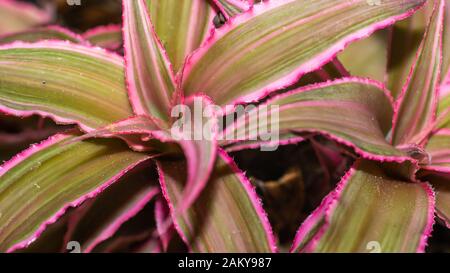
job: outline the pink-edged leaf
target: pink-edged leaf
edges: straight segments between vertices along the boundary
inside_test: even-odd
[[[0,44],[6,44],[11,43],[16,41],[29,42],[37,42],[43,40],[59,40],[68,41],[81,44],[85,43],[84,39],[79,35],[71,31],[60,26],[53,25],[55,26],[38,27],[23,31],[10,34],[0,35]]]
[[[156,227],[160,242],[163,250],[167,251],[170,242],[175,231],[172,225],[166,229],[165,225],[170,217],[170,210],[165,199],[161,197],[155,201],[155,217]],[[154,245],[150,241],[149,244]]]
[[[64,239],[68,225],[68,221],[71,215],[71,211],[69,211],[54,223],[48,226],[44,232],[32,243],[26,248],[16,250],[14,253],[61,253],[62,249],[66,250],[67,244]]]
[[[304,251],[304,249],[309,248],[313,241],[312,241],[319,232],[321,232],[325,224],[326,218],[326,212],[330,205],[334,197],[334,191],[325,196],[320,204],[305,220],[297,231],[292,245],[290,251],[291,252],[295,252]]]
[[[435,202],[434,193],[430,185],[426,183],[410,183],[389,178],[377,164],[367,161],[358,161],[342,179],[335,191],[326,197],[319,208],[304,222],[299,231],[291,251],[298,252],[369,252],[374,250],[380,252],[423,252],[434,223],[434,208]]]
[[[181,114],[180,118],[173,127],[171,131],[157,126],[153,120],[144,116],[137,116],[105,127],[99,130],[84,135],[79,139],[84,139],[94,137],[100,137],[123,136],[138,135],[143,142],[152,140],[150,148],[158,147],[156,141],[167,143],[177,143],[183,151],[188,164],[188,174],[183,197],[183,201],[179,203],[178,211],[181,213],[189,207],[199,195],[205,186],[214,165],[216,155],[217,143],[216,139],[217,119],[212,108],[207,108],[212,104],[207,98],[201,97],[193,97],[186,100],[186,104],[181,107],[174,110],[177,115]],[[128,140],[132,147],[137,147],[134,143]],[[207,112],[211,113],[206,116],[203,114]],[[168,153],[166,149],[160,152]],[[147,146],[143,143],[142,147]]]
[[[184,0],[181,2],[178,0],[146,0],[156,32],[167,50],[167,54],[173,66],[175,72],[179,71],[183,65],[186,57],[200,46],[210,32],[213,27],[213,19],[216,13],[209,1],[201,0]]]
[[[171,64],[166,54],[165,50],[154,29],[145,0],[123,0],[123,32],[125,52],[126,68],[126,75],[130,99],[135,113],[139,115],[149,115],[164,120],[168,121],[172,97],[175,90],[175,82]]]
[[[445,9],[445,19],[443,37],[443,67],[442,71],[444,72],[442,75],[443,83],[449,84],[450,86],[450,3],[447,1]]]
[[[174,137],[183,150],[187,163],[188,170],[187,173],[187,180],[182,198],[178,204],[177,210],[182,214],[198,198],[208,181],[214,166],[217,150],[217,131],[218,119],[214,111],[212,103],[209,98],[198,96],[194,96],[185,101],[187,108],[182,109],[178,114],[182,114],[180,118],[172,128],[171,132]]]
[[[290,90],[311,84],[323,82],[346,77],[350,77],[350,74],[339,60],[336,58],[331,61],[322,67],[312,72],[308,73],[301,77],[299,81],[285,89]],[[274,95],[275,93],[271,93]]]
[[[386,137],[391,127],[393,109],[392,108],[392,100],[387,91],[381,84],[371,80],[355,78],[346,78],[339,80],[308,86],[277,96],[241,117],[231,126],[227,127],[220,141],[220,145],[229,145],[237,142],[251,140],[276,140],[278,131],[281,135],[294,132],[302,133],[309,132],[323,134],[339,142],[355,149],[357,153],[369,159],[402,162],[411,160],[406,154],[389,144]],[[270,118],[263,119],[258,121],[259,116],[264,112],[271,113]]]
[[[444,14],[445,0],[437,1],[423,40],[421,45],[417,54],[416,60],[413,64],[409,77],[403,89],[396,106],[393,127],[392,144],[397,145],[419,144],[426,136],[421,135],[426,131],[430,131],[429,126],[435,122],[439,93],[440,78],[442,59],[442,34],[444,19]]]
[[[169,133],[165,128],[160,121],[146,116],[134,116],[118,122],[110,124],[104,127],[94,130],[75,139],[77,141],[93,138],[104,138],[119,137],[126,141],[128,145],[136,151],[169,152],[172,148],[166,145],[161,145],[161,143],[171,142],[172,139]]]
[[[32,27],[39,25],[48,23],[51,19],[50,12],[40,9],[33,5],[22,1],[10,0],[0,0],[0,18],[2,18],[0,24],[0,34],[11,33],[25,30]]]
[[[123,42],[122,35],[122,29],[120,25],[109,25],[103,26],[96,27],[85,32],[82,36],[85,40],[89,41],[91,44],[105,48],[111,50],[117,50],[121,46]]]
[[[248,10],[253,6],[248,2],[243,0],[212,0],[222,13],[225,17],[227,19],[231,18]]]
[[[436,193],[436,213],[446,226],[446,227],[450,229],[450,176],[448,172],[423,171],[418,175],[422,176],[422,179],[428,181],[433,187]]]
[[[425,149],[428,154],[430,158],[430,164],[423,167],[424,169],[450,173],[450,129],[441,129],[433,134],[430,138],[425,148]]]
[[[236,152],[244,150],[253,149],[261,149],[267,147],[275,147],[287,145],[297,144],[307,139],[294,133],[286,133],[281,135],[277,141],[263,140],[251,140],[241,141],[234,143],[230,145],[226,145],[225,150],[228,152]]]
[[[127,96],[126,87],[124,81],[124,67],[122,57],[98,48],[94,48],[62,41],[44,41],[30,44],[21,42],[0,46],[0,111],[19,116],[29,116],[35,114],[51,117],[60,124],[77,123],[83,130],[88,131],[126,118],[133,115]]]
[[[95,247],[113,236],[125,222],[136,216],[159,192],[159,186],[155,182],[157,178],[144,168],[138,168],[129,175],[123,178],[100,194],[94,199],[85,213],[73,223],[74,227],[70,230],[70,234],[67,235],[67,240],[80,242],[81,252],[91,252]]]
[[[249,181],[245,177],[232,160],[224,152],[220,152],[212,176],[197,202],[182,215],[177,214],[174,208],[181,200],[184,178],[187,172],[185,161],[158,161],[158,167],[163,193],[169,204],[175,227],[182,238],[193,252],[275,252],[276,248],[270,225],[264,212],[261,203]]]
[[[68,208],[78,206],[86,200],[96,196],[131,169],[141,162],[149,158],[148,155],[130,151],[122,142],[115,140],[96,140],[77,142],[68,144],[71,140],[79,135],[78,133],[69,133],[54,136],[38,145],[34,145],[0,167],[0,240],[0,251],[12,251],[25,247],[35,240],[47,227],[63,215]]]
[[[234,103],[254,101],[277,89],[283,88],[296,82],[300,76],[319,68],[332,59],[351,42],[368,36],[376,30],[390,25],[413,14],[425,1],[419,0],[396,0],[382,1],[380,5],[369,5],[366,0],[344,1],[337,3],[333,0],[321,1],[283,0],[264,2],[256,5],[249,11],[237,16],[233,20],[222,27],[189,59],[183,74],[182,89],[189,95],[199,92],[204,92],[220,105]]]
[[[430,16],[433,9],[433,1],[427,1],[423,8],[412,16],[404,20],[397,22],[389,31],[388,63],[387,64],[387,87],[391,92],[393,97],[397,99],[400,95],[410,73],[410,69],[416,58],[416,54],[421,43]]]

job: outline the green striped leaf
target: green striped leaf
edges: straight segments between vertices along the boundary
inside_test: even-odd
[[[212,175],[205,189],[192,207],[183,214],[176,214],[173,206],[177,206],[180,200],[186,175],[186,164],[182,161],[158,161],[160,180],[164,195],[170,206],[171,214],[177,231],[193,252],[271,252],[276,250],[269,223],[253,188],[250,183],[226,154],[221,152]]]
[[[0,170],[0,251],[10,251],[25,247],[34,240],[45,230],[46,226],[56,221],[70,207],[76,207],[87,199],[94,197],[132,168],[139,163],[148,158],[146,154],[131,152],[128,147],[118,140],[96,140],[71,143],[69,142],[79,134],[63,134],[51,138],[25,151],[3,165]]]
[[[94,48],[63,42],[54,41],[50,42],[43,41],[33,44],[16,43],[0,47],[0,109],[8,113],[21,116],[27,116],[33,114],[48,116],[61,123],[78,123],[82,129],[88,131],[128,117],[133,115],[127,96],[124,80],[124,67],[122,57],[106,52],[98,48]]]
[[[146,0],[156,32],[158,35],[167,51],[168,56],[172,64],[175,71],[179,71],[184,63],[186,57],[201,45],[201,44],[209,34],[209,32],[213,27],[213,20],[215,12],[209,1],[201,0]]]
[[[227,128],[222,138],[221,145],[229,145],[235,142],[257,138],[268,139],[273,125],[277,126],[281,135],[292,132],[310,132],[324,134],[339,142],[354,148],[361,155],[371,159],[397,161],[409,161],[405,154],[388,143],[386,137],[391,127],[393,109],[391,99],[387,91],[378,83],[365,79],[347,78],[341,80],[308,86],[287,93],[274,98],[237,120],[234,126]],[[257,120],[264,107],[272,114],[271,119]],[[278,118],[278,122],[273,123],[272,118]]]
[[[270,92],[291,85],[301,76],[319,68],[329,61],[349,43],[369,35],[376,30],[387,26],[414,13],[425,1],[419,0],[396,0],[382,1],[380,5],[370,5],[366,0],[342,1],[337,4],[334,0],[285,0],[265,2],[255,5],[251,11],[238,16],[230,23],[221,28],[197,51],[193,54],[184,70],[182,88],[189,95],[199,92],[207,93],[218,105],[253,101],[265,96]]]
[[[123,11],[124,25],[123,32],[125,50],[126,68],[126,73],[131,103],[136,114],[141,115],[149,115],[167,121],[169,117],[169,110],[171,106],[171,98],[175,88],[174,76],[170,62],[161,43],[156,34],[151,20],[149,14],[145,0],[139,0],[135,1],[123,0]]]
[[[390,31],[390,38],[387,69],[387,85],[394,98],[398,98],[400,95],[410,73],[410,69],[414,62],[428,22],[433,8],[433,1],[428,1],[423,8],[412,16],[402,21],[397,22]]]
[[[59,26],[50,26],[46,27],[42,27],[34,28],[33,29],[0,36],[0,44],[4,44],[11,43],[16,41],[31,42],[37,42],[43,40],[56,40],[69,41],[75,43],[83,43],[83,39],[77,34],[70,31]]]
[[[309,235],[313,239],[297,236],[292,249],[297,252],[369,252],[373,251],[382,252],[423,252],[434,222],[434,192],[427,183],[411,183],[396,180],[388,177],[378,165],[368,161],[359,161],[343,178],[332,195],[325,200],[323,214],[317,213],[317,221],[308,223],[300,228],[298,235]]]
[[[447,0],[446,4],[444,29],[443,38],[443,70],[442,78],[446,83],[450,85],[450,2]]]
[[[396,145],[420,144],[424,137],[422,136],[423,132],[429,131],[430,124],[434,123],[438,104],[442,54],[442,36],[445,0],[437,1],[425,35],[419,50],[416,61],[413,64],[409,78],[404,87],[396,106],[393,127],[393,132],[392,143]]]
[[[450,128],[450,84],[446,85],[442,85],[440,88],[440,94],[439,98],[438,109],[437,117],[438,125],[437,123],[438,128]]]

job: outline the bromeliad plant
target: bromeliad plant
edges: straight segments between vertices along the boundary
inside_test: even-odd
[[[260,201],[247,179],[226,152],[257,147],[263,143],[244,137],[236,140],[176,138],[170,132],[175,119],[170,115],[175,105],[184,104],[191,108],[196,98],[206,106],[216,104],[222,107],[250,103],[279,106],[280,144],[298,142],[312,133],[324,135],[353,149],[359,158],[337,187],[301,226],[291,251],[366,251],[369,243],[377,242],[384,252],[423,252],[434,221],[434,191],[426,181],[436,184],[438,215],[448,222],[448,154],[442,143],[448,146],[448,116],[448,85],[441,85],[442,57],[442,49],[445,1],[431,1],[433,9],[426,32],[407,81],[396,103],[382,83],[367,79],[350,77],[335,58],[348,44],[411,16],[428,1],[422,0],[384,0],[377,4],[364,0],[274,0],[253,4],[247,1],[165,0],[123,0],[123,33],[124,57],[92,45],[97,44],[116,50],[118,35],[114,28],[102,28],[79,36],[56,27],[11,34],[0,40],[28,41],[8,43],[0,47],[0,105],[2,111],[19,116],[37,114],[50,117],[62,124],[77,124],[79,129],[59,134],[25,151],[3,165],[0,170],[0,251],[14,251],[27,247],[72,207],[84,206],[68,218],[67,241],[80,241],[83,252],[93,251],[119,231],[122,226],[154,199],[156,227],[144,249],[153,251],[166,250],[171,238],[171,224],[190,250],[196,252],[276,252],[275,240]],[[251,136],[260,135],[259,127],[247,127],[251,119],[242,116],[222,133],[228,137],[241,128]],[[155,167],[159,175],[115,182],[126,173],[147,163],[146,173]],[[228,22],[218,29],[212,24],[218,10]],[[294,84],[300,85],[324,80],[330,81],[308,85],[274,96]],[[217,122],[217,117],[212,114],[207,120]]]

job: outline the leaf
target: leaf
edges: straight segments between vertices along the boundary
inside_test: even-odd
[[[340,78],[345,77],[350,75],[348,72],[337,58],[336,58],[331,61],[319,69],[315,71],[309,73],[303,76],[294,86],[303,86],[309,84]],[[253,7],[253,1],[237,0],[213,0],[223,14],[225,14],[227,20],[248,10]],[[293,88],[291,86],[289,89]]]
[[[279,140],[274,142],[269,140],[270,141],[262,140],[252,140],[240,141],[226,146],[225,150],[228,152],[236,152],[244,150],[253,149],[260,149],[265,147],[290,145],[297,144],[307,139],[294,133],[286,133],[279,136]]]
[[[104,137],[136,135],[147,141],[154,140],[165,143],[177,143],[183,151],[188,164],[188,175],[182,202],[179,202],[178,213],[182,213],[193,203],[205,186],[208,180],[214,164],[217,149],[216,132],[217,117],[213,114],[204,116],[211,104],[207,98],[201,97],[193,97],[187,99],[183,108],[175,108],[176,113],[182,116],[174,125],[170,131],[166,128],[162,128],[152,120],[144,116],[137,116],[105,127],[101,129],[82,136],[78,139],[87,139],[93,137]],[[162,149],[161,153],[168,153],[167,149]],[[135,144],[131,141],[130,146],[137,148]],[[155,145],[147,145],[151,148],[159,147]],[[146,150],[141,147],[136,150]],[[196,115],[199,113],[200,117]]]
[[[86,213],[75,223],[73,223],[74,227],[68,236],[70,240],[80,242],[82,252],[90,252],[98,245],[113,236],[125,222],[137,215],[159,192],[159,186],[154,183],[156,176],[148,175],[150,172],[144,168],[139,168],[139,171],[126,176],[116,183],[112,185],[96,197],[89,206]]]
[[[118,122],[110,124],[106,126],[85,134],[75,139],[75,141],[79,141],[94,138],[105,138],[118,137],[124,140],[134,151],[144,151],[156,153],[164,152],[167,153],[171,151],[171,148],[166,145],[161,145],[161,143],[171,142],[172,139],[168,132],[158,121],[146,116],[134,116]]]
[[[366,77],[383,82],[386,76],[387,56],[388,32],[387,30],[383,30],[377,32],[370,36],[349,45],[338,57],[347,70],[348,69],[351,75],[361,77]]]
[[[370,161],[359,161],[343,178],[331,196],[326,198],[324,212],[324,222],[317,231],[313,232],[316,225],[312,225],[303,232],[310,230],[314,236],[306,245],[297,244],[303,240],[297,240],[292,249],[296,251],[317,252],[369,252],[374,244],[378,245],[381,252],[423,252],[434,222],[434,193],[429,185],[425,183],[414,183],[404,182],[392,179],[385,175],[380,167]]]
[[[430,158],[430,164],[424,167],[425,169],[443,172],[450,172],[450,129],[441,129],[433,134],[430,138],[425,148]]]
[[[384,161],[395,161],[399,162],[410,161],[405,154],[388,143],[386,137],[391,127],[392,107],[392,102],[387,90],[380,84],[371,80],[354,78],[346,78],[339,80],[307,86],[275,97],[237,120],[233,126],[229,126],[221,137],[220,145],[227,145],[245,140],[270,140],[276,138],[278,131],[281,137],[286,133],[296,132],[301,133],[319,133],[327,136],[338,142],[354,148],[356,152],[366,158]],[[258,121],[259,117],[265,111],[271,114],[271,118],[263,119]]]
[[[390,30],[387,71],[387,86],[390,91],[391,89],[392,96],[396,99],[399,97],[410,73],[410,69],[416,58],[416,54],[419,48],[433,8],[434,1],[427,1],[423,8],[413,15],[405,20],[397,22]]]
[[[394,0],[384,1],[379,5],[370,6],[366,0],[342,1],[337,6],[335,0],[317,1],[284,0],[265,2],[255,5],[253,9],[237,17],[230,23],[219,29],[189,60],[183,73],[182,87],[187,95],[202,92],[209,96],[219,105],[255,101],[275,90],[289,86],[295,82],[303,75],[319,68],[332,59],[351,42],[368,36],[376,30],[385,27],[409,16],[426,1],[419,0]]]
[[[437,118],[438,123],[437,127],[440,128],[450,128],[450,84],[448,85],[441,85],[439,98]]]
[[[162,196],[156,199],[155,204],[155,219],[156,227],[158,234],[160,242],[161,240],[162,250],[167,251],[171,240],[173,235],[174,230],[172,226],[166,230],[165,225],[166,221],[170,218],[170,210],[166,202]],[[154,245],[153,239],[149,243],[150,245]]]
[[[94,140],[66,144],[78,134],[67,134],[57,135],[25,151],[3,165],[0,169],[0,231],[0,251],[11,251],[25,247],[35,240],[46,228],[64,214],[69,207],[77,207],[86,200],[94,197],[139,163],[149,158],[146,154],[132,152],[120,142],[115,140]]]
[[[187,163],[187,180],[183,194],[182,199],[178,201],[177,213],[184,213],[194,202],[198,198],[208,181],[213,170],[218,146],[217,141],[217,129],[218,119],[215,112],[207,112],[215,110],[209,107],[213,106],[212,101],[205,97],[199,96],[194,96],[185,101],[187,108],[183,109],[180,119],[176,122],[181,122],[182,127],[177,127],[183,131],[178,131],[174,137],[174,130],[177,126],[173,126],[171,131],[172,135],[183,150]],[[188,127],[183,127],[188,124]]]
[[[446,227],[450,229],[450,177],[449,173],[438,172],[432,171],[426,171],[418,175],[422,175],[424,180],[429,181],[433,187],[436,193],[436,213],[446,226]]]
[[[420,144],[423,138],[421,134],[425,131],[429,130],[429,126],[434,123],[436,114],[439,92],[442,52],[442,35],[445,1],[437,1],[425,35],[412,68],[410,75],[404,87],[396,105],[393,126],[393,132],[392,143],[395,145]]]
[[[224,152],[220,152],[212,175],[206,187],[199,198],[185,214],[174,217],[175,213],[174,207],[180,202],[186,170],[186,164],[182,161],[158,161],[160,180],[164,195],[170,206],[171,213],[177,231],[193,252],[275,252],[276,248],[270,225],[261,205],[260,201],[250,183],[229,157]]]
[[[208,0],[184,0],[181,2],[178,0],[146,0],[156,32],[160,38],[167,51],[168,56],[173,66],[174,71],[178,72],[183,65],[186,57],[195,50],[196,50],[209,34],[210,30],[214,27],[212,22],[215,15],[215,12]]]
[[[149,115],[167,121],[171,103],[171,98],[175,89],[174,77],[171,65],[163,47],[154,30],[146,4],[146,0],[139,0],[135,1],[127,0],[123,0],[123,17],[124,23],[123,32],[125,52],[126,68],[126,73],[130,99],[135,113],[139,115]]]
[[[442,76],[446,78],[443,78],[443,82],[449,84],[450,86],[450,5],[447,0],[447,2],[445,8],[446,8],[445,13],[445,19],[443,37],[443,72]]]
[[[251,5],[247,2],[243,0],[212,0],[219,8],[222,13],[225,17],[227,19],[228,19],[235,16],[240,14],[250,9]]]
[[[111,50],[117,50],[123,43],[121,25],[109,25],[103,26],[96,27],[87,31],[81,36],[92,44],[98,46]]]
[[[10,33],[15,32],[22,31],[35,26],[47,23],[49,22],[51,18],[50,14],[46,11],[39,9],[35,6],[31,4],[23,2],[12,0],[2,0],[0,3],[0,17],[2,20],[0,26],[0,34]]]
[[[76,123],[84,130],[88,131],[128,117],[133,114],[128,101],[123,76],[123,61],[120,56],[95,48],[58,41],[44,41],[32,44],[16,43],[0,47],[0,109],[7,113],[20,116],[28,116],[34,114],[51,117],[59,123]]]
[[[69,30],[59,26],[48,26],[46,27],[41,27],[35,28],[28,30],[13,33],[0,36],[0,44],[6,44],[11,43],[16,41],[31,42],[37,42],[43,40],[56,40],[69,41],[75,43],[84,43],[84,39],[80,36],[78,34],[74,33]]]

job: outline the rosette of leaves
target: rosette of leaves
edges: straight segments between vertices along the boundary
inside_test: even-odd
[[[56,37],[44,31],[43,37],[22,33],[22,37],[0,46],[0,109],[17,117],[37,114],[51,118],[62,124],[76,124],[80,129],[57,135],[20,153],[0,168],[0,251],[13,251],[25,248],[45,233],[46,228],[64,217],[65,212],[83,206],[69,217],[65,239],[79,241],[84,252],[94,251],[119,232],[121,228],[153,202],[155,223],[147,242],[140,250],[151,251],[166,250],[173,231],[177,233],[191,252],[276,252],[276,243],[260,201],[244,174],[235,164],[226,151],[259,147],[260,143],[245,138],[234,141],[177,139],[169,133],[174,121],[170,114],[174,106],[181,104],[191,107],[196,97],[206,106],[213,104],[221,106],[256,103],[279,106],[281,140],[278,144],[298,142],[311,133],[320,134],[352,148],[359,158],[336,188],[301,226],[292,247],[293,251],[342,252],[367,251],[367,244],[376,241],[384,252],[423,252],[434,222],[435,204],[441,218],[448,221],[448,203],[445,178],[448,172],[445,150],[441,143],[446,143],[447,101],[442,60],[449,57],[443,49],[445,1],[434,1],[426,31],[411,69],[410,74],[396,102],[383,83],[364,78],[350,77],[334,57],[352,43],[412,15],[427,2],[423,0],[386,0],[374,6],[365,0],[344,1],[320,0],[275,0],[258,3],[234,0],[205,1],[201,0],[135,0],[124,0],[122,36],[109,27],[78,36],[67,31],[56,31],[76,39]],[[102,34],[105,41],[123,38],[124,56],[91,45],[100,43],[92,38]],[[158,175],[116,182],[129,171],[144,166],[142,173],[156,171]],[[234,134],[234,129],[246,128],[248,119],[237,119],[236,125],[217,133]],[[228,22],[218,29],[212,23],[219,10]],[[250,128],[247,135],[259,135],[259,128]],[[291,91],[281,92],[294,84],[301,86]],[[434,184],[437,191],[436,205],[433,188],[426,181]]]

